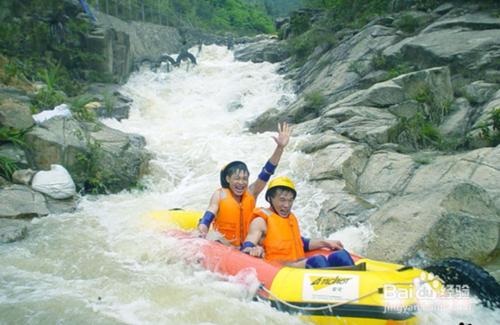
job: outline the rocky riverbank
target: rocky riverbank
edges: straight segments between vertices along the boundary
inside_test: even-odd
[[[413,7],[378,18],[358,30],[340,29],[334,37],[340,41],[334,46],[318,46],[301,67],[293,68],[293,59],[283,60],[282,69],[295,83],[299,98],[283,112],[272,108],[248,125],[253,132],[271,130],[278,120],[286,120],[294,124],[294,134],[314,135],[298,145],[298,149],[311,155],[314,161],[309,178],[321,190],[331,195],[316,221],[325,235],[346,226],[369,222],[376,236],[367,246],[367,257],[398,262],[435,260],[447,257],[458,257],[484,264],[500,253],[500,147],[498,143],[498,117],[500,110],[500,84],[499,73],[500,19],[497,11],[474,4],[459,5],[448,3],[431,10],[421,11]],[[244,59],[272,57],[261,52],[271,47],[261,44],[238,51]],[[312,22],[321,21],[321,12],[301,12]],[[271,46],[281,46],[287,41],[280,41]],[[274,57],[282,54],[283,50],[275,52]]]

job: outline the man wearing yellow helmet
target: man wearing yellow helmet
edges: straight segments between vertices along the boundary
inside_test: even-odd
[[[270,158],[266,163],[258,177],[252,184],[248,185],[249,181],[249,172],[246,164],[240,161],[234,161],[225,166],[221,171],[220,176],[221,188],[217,189],[212,196],[208,207],[198,225],[198,230],[201,236],[205,238],[212,221],[215,229],[223,235],[232,245],[240,247],[241,244],[247,233],[251,214],[255,206],[256,199],[264,188],[271,175],[273,174],[278,164],[285,147],[288,144],[290,136],[290,130],[287,123],[283,123],[282,125],[278,124],[278,135],[273,138],[277,145],[275,150]]]
[[[344,250],[341,242],[337,240],[329,240],[309,239],[301,237],[297,219],[291,211],[296,194],[296,190],[292,181],[286,177],[277,177],[271,181],[265,195],[267,200],[270,204],[270,208],[259,208],[254,210],[251,220],[249,232],[242,246],[242,251],[256,257],[263,257],[267,260],[286,262],[290,265],[297,267],[315,268],[353,265],[354,263],[348,252]],[[335,251],[328,256],[316,255],[306,259],[305,252],[322,248],[326,248]]]

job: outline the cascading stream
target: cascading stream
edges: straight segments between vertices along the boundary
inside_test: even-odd
[[[33,220],[27,239],[0,247],[0,324],[124,324],[301,324],[297,317],[276,311],[265,304],[251,301],[251,296],[256,284],[255,278],[244,277],[224,277],[204,270],[181,260],[182,250],[174,239],[167,237],[162,231],[162,226],[147,218],[148,211],[172,208],[205,209],[212,193],[218,186],[220,167],[233,160],[243,160],[249,164],[252,182],[275,147],[271,132],[250,135],[245,129],[245,123],[272,107],[282,110],[295,98],[290,86],[276,71],[277,65],[234,61],[232,52],[217,46],[205,46],[197,57],[199,65],[188,70],[185,66],[168,73],[143,71],[134,74],[122,90],[135,100],[128,120],[104,120],[107,125],[126,132],[142,134],[146,139],[148,149],[154,154],[149,175],[143,179],[145,190],[133,190],[111,195],[83,197],[76,213],[50,216]],[[327,196],[308,182],[308,171],[314,167],[311,158],[295,149],[305,136],[295,136],[287,147],[277,171],[277,175],[287,175],[297,183],[298,195],[294,208],[305,234],[314,237],[320,235],[314,222]],[[369,229],[350,227],[329,237],[341,239],[349,250],[361,253],[370,233]],[[443,319],[459,324],[461,315],[425,313],[426,323],[441,324]],[[478,306],[474,311],[474,320],[486,325],[494,314]],[[266,204],[261,196],[257,204]]]

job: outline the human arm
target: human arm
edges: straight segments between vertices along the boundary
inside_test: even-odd
[[[272,175],[280,160],[283,153],[284,149],[288,143],[290,138],[291,131],[288,124],[285,122],[282,124],[278,124],[278,135],[272,137],[276,143],[276,147],[273,153],[267,162],[256,180],[249,186],[249,190],[256,198],[264,188],[271,175]]]
[[[203,216],[200,220],[198,225],[198,229],[200,237],[205,238],[208,232],[211,223],[217,214],[219,207],[220,190],[216,190],[213,194],[210,200],[209,205]]]
[[[314,239],[310,239],[308,245],[308,251],[317,249],[326,248],[332,250],[340,250],[344,248],[342,243],[338,240],[332,240]]]
[[[266,221],[262,217],[257,217],[253,219],[250,225],[249,232],[242,246],[242,251],[252,256],[259,257],[263,257],[264,251],[262,247],[257,245],[262,239],[266,233],[267,227]]]

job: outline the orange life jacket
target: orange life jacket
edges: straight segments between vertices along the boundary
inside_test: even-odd
[[[214,220],[214,228],[224,236],[233,246],[240,246],[242,242],[246,237],[248,230],[253,209],[255,208],[255,198],[250,192],[245,191],[242,196],[241,202],[237,202],[229,189],[222,188],[220,192],[219,207],[218,212]]]
[[[282,217],[270,210],[265,208],[259,208],[254,210],[252,216],[252,220],[257,217],[261,217],[266,221],[267,227],[267,231],[264,240],[262,241],[262,245],[265,251],[265,260],[274,260],[286,262],[294,261],[305,257],[303,245],[297,220],[294,214],[292,213],[287,217]]]

